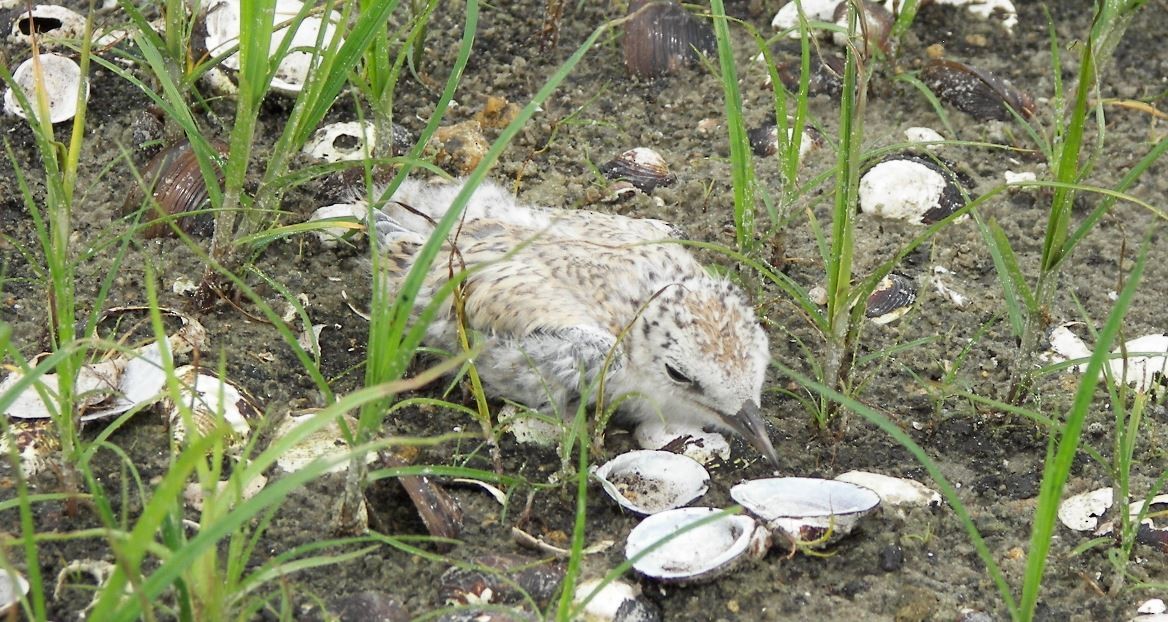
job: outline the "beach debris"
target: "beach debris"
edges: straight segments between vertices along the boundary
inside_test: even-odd
[[[751,514],[763,521],[776,539],[780,537],[791,543],[792,547],[822,548],[839,540],[853,531],[862,519],[879,507],[880,497],[872,490],[849,482],[814,478],[781,477],[754,480],[741,483],[731,488],[731,497]]]
[[[14,89],[20,89],[35,115],[39,109],[38,92],[43,92],[50,122],[56,124],[72,119],[77,114],[78,93],[82,90],[82,99],[87,101],[89,97],[89,83],[83,77],[79,66],[71,58],[53,53],[43,53],[23,61],[12,74],[13,87],[6,90],[4,98],[4,110],[8,113],[27,119],[27,112],[18,100]]]
[[[636,571],[642,575],[659,581],[673,583],[698,583],[711,580],[732,570],[747,559],[761,559],[769,548],[769,537],[766,529],[749,516],[732,514],[710,507],[687,507],[661,512],[647,517],[630,532],[626,542],[625,555]]]

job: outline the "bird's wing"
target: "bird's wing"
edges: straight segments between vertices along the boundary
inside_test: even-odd
[[[477,188],[468,201],[463,213],[465,223],[494,221],[531,232],[547,231],[549,235],[628,242],[679,239],[685,236],[677,227],[660,220],[634,218],[585,210],[561,209],[532,206],[522,202],[496,183],[485,181]],[[406,179],[382,210],[388,218],[404,229],[427,236],[433,228],[433,223],[442,218],[462,188],[461,184],[434,184],[423,180]]]
[[[457,244],[463,263],[472,271],[467,280],[465,295],[467,317],[472,327],[488,332],[519,337],[540,330],[550,330],[570,326],[592,326],[616,335],[634,320],[641,306],[662,284],[677,280],[678,275],[698,273],[703,269],[683,247],[672,243],[654,244],[601,242],[552,236],[523,240],[523,231],[497,224],[490,235],[477,235],[475,231]]]

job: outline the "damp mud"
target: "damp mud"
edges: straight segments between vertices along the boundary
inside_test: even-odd
[[[1019,356],[993,257],[973,218],[947,225],[893,268],[918,287],[910,312],[885,326],[864,323],[852,383],[854,398],[884,415],[920,445],[954,486],[1016,596],[1023,576],[1050,434],[1042,424],[967,396],[1006,400]],[[693,240],[734,247],[733,191],[722,85],[713,60],[653,81],[628,77],[615,29],[601,39],[515,138],[489,176],[530,204],[607,211],[674,222]],[[952,507],[879,512],[823,555],[787,555],[779,545],[767,556],[707,584],[675,587],[627,575],[666,620],[1008,620],[994,581]],[[264,409],[261,437],[290,412],[324,406],[326,401],[284,339],[245,296],[200,310],[176,283],[201,280],[205,266],[198,253],[172,238],[124,241],[131,223],[121,216],[123,202],[148,154],[137,147],[143,134],[161,137],[145,94],[122,78],[95,66],[73,220],[79,317],[100,311],[91,307],[104,287],[106,307],[147,304],[147,280],[153,278],[160,304],[192,314],[209,330],[202,363],[224,368]],[[908,127],[931,127],[953,142],[937,150],[974,181],[974,195],[1003,185],[1007,171],[1051,178],[1032,136],[1014,121],[979,121],[949,108],[944,122],[920,91],[897,75],[918,70],[932,53],[969,63],[1008,79],[1034,98],[1037,136],[1053,133],[1056,84],[1075,81],[1079,48],[1091,25],[1090,3],[1020,2],[1013,32],[956,6],[925,6],[889,63],[874,74],[863,119],[864,152],[903,145]],[[355,559],[289,574],[270,584],[271,603],[254,614],[255,619],[327,619],[354,595],[373,591],[393,599],[412,617],[447,607],[441,577],[452,565],[496,554],[547,559],[513,541],[513,526],[559,546],[568,546],[576,515],[575,485],[549,482],[562,465],[554,449],[533,448],[503,436],[499,454],[503,471],[517,480],[503,506],[476,486],[448,483],[464,514],[464,529],[455,546],[379,547]],[[368,323],[353,310],[367,307],[370,288],[365,244],[325,247],[311,234],[289,236],[267,246],[239,276],[281,314],[297,298],[313,324],[321,324],[319,367],[337,396],[362,387]],[[731,485],[772,474],[830,478],[855,468],[934,483],[908,450],[859,415],[846,414],[821,431],[807,407],[815,398],[777,371],[768,378],[762,406],[780,462],[776,470],[738,441],[731,459],[715,463],[702,505],[729,507]],[[565,2],[556,46],[544,51],[544,2],[519,0],[483,5],[471,59],[443,126],[468,121],[494,97],[524,106],[595,29],[626,10],[614,2]],[[1144,274],[1124,325],[1123,339],[1168,330],[1168,251],[1155,210],[1120,201],[1093,227],[1064,267],[1048,321],[1103,324],[1142,247],[1148,249]],[[1086,184],[1111,189],[1168,131],[1157,106],[1168,74],[1168,57],[1161,49],[1168,13],[1150,2],[1128,29],[1094,96],[1103,102],[1105,140],[1089,140]],[[27,124],[6,115],[0,121],[9,154],[0,170],[0,316],[26,359],[50,349],[47,270],[16,171],[27,177],[34,199],[44,201],[43,171]],[[808,101],[809,118],[827,139],[801,163],[802,188],[782,223],[772,223],[760,200],[757,235],[762,255],[805,290],[824,283],[825,269],[814,231],[829,231],[834,187],[822,174],[835,166],[839,116],[834,98],[819,94]],[[1115,571],[1106,546],[1077,550],[1090,536],[1057,526],[1041,595],[1038,620],[1130,619],[1141,602],[1165,590],[1106,592]],[[769,334],[773,359],[813,376],[825,344],[796,303],[755,272],[714,251],[702,260],[741,282]],[[415,135],[425,127],[456,54],[466,9],[461,2],[440,3],[412,72],[405,71],[395,93],[394,120]],[[248,563],[252,568],[296,547],[332,537],[342,478],[327,476],[293,492],[269,521]],[[477,423],[459,412],[409,406],[387,416],[383,433],[417,438],[464,431],[464,439],[422,448],[417,464],[495,468]],[[1037,274],[1052,193],[1031,187],[998,193],[978,209],[977,218],[1000,225],[1028,279]],[[586,503],[584,544],[614,543],[582,560],[583,577],[600,577],[623,562],[623,540],[638,522],[592,485]],[[108,437],[132,462],[147,491],[170,464],[164,421],[146,409]],[[612,202],[601,166],[634,146],[658,150],[677,181]],[[747,128],[773,121],[774,100],[747,29],[730,27]],[[870,274],[922,231],[918,226],[860,216],[856,228],[855,275]],[[371,527],[390,536],[424,535],[426,528],[396,481],[371,484],[367,496]],[[1143,496],[1168,465],[1168,412],[1154,405],[1144,420],[1133,466],[1132,493]],[[77,538],[41,542],[38,553],[48,592],[57,573],[73,560],[114,560],[105,539]],[[116,451],[101,449],[93,460],[99,482],[129,521],[144,501]],[[1079,376],[1059,371],[1041,377],[1029,406],[1057,421],[1070,406]],[[49,502],[34,505],[38,532],[65,533],[97,526],[92,508]],[[339,195],[329,181],[314,180],[287,193],[279,223],[298,223]],[[1084,444],[1109,457],[1114,450],[1114,413],[1102,388],[1084,428]],[[1127,586],[1166,583],[1168,552],[1141,545],[1134,550]],[[288,118],[289,102],[271,94],[261,108],[254,159],[259,163]],[[1107,466],[1080,451],[1066,487],[1068,495],[1112,484]],[[1168,176],[1158,161],[1127,192],[1163,214]],[[730,14],[765,35],[780,2],[727,2]],[[50,620],[78,619],[91,594],[76,586],[49,600]],[[783,188],[776,158],[753,159],[760,195],[777,200]],[[206,134],[226,140],[231,127],[228,103],[198,109]],[[439,382],[417,393],[474,405],[468,388]],[[0,460],[0,502],[15,497],[13,466]],[[604,450],[611,455],[635,446],[627,432],[611,429]],[[1077,225],[1103,196],[1082,191],[1071,214]],[[35,493],[57,492],[62,484],[50,469],[31,481]],[[354,121],[353,98],[341,97],[326,121]],[[16,536],[20,518],[12,509],[0,511],[0,537]],[[27,55],[27,48],[5,42],[1,48],[10,67]],[[3,553],[21,568],[24,550],[10,545]],[[99,21],[123,22],[116,9],[98,12]],[[91,440],[102,430],[99,423],[81,433]],[[292,168],[313,165],[305,155]]]

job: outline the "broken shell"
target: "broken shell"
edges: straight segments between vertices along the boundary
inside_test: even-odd
[[[1078,531],[1092,531],[1097,528],[1099,518],[1113,505],[1113,488],[1107,487],[1074,495],[1064,500],[1059,506],[1057,513],[1058,518],[1063,525],[1070,529]]]
[[[68,39],[78,40],[85,32],[85,17],[61,5],[34,5],[28,9],[19,9],[12,22],[12,27],[8,37],[9,42],[32,45],[34,32],[36,34],[38,46],[42,48],[48,47],[55,42]]]
[[[140,234],[145,238],[170,237],[175,234],[165,217],[177,217],[179,227],[187,234],[204,237],[213,233],[213,214],[207,212],[183,216],[189,212],[201,211],[208,207],[209,192],[199,164],[198,157],[188,140],[183,140],[167,147],[155,155],[141,171],[141,179],[151,191],[157,210],[149,209],[144,213],[144,220],[152,220],[161,213],[162,220],[143,227]],[[143,192],[140,186],[135,185],[128,194],[123,205],[122,214],[129,215],[143,208]],[[220,158],[226,157],[230,147],[222,141],[212,140],[209,144]],[[215,160],[217,182],[221,187],[224,179],[222,169]]]
[[[5,460],[14,448],[18,456],[19,463],[17,466],[25,477],[31,477],[53,465],[60,450],[60,443],[57,428],[52,419],[22,419],[12,418],[7,423],[7,428],[0,437],[0,460]]]
[[[304,146],[303,152],[328,162],[365,159],[371,156],[371,151],[375,142],[375,130],[373,124],[367,121],[361,122],[354,121],[329,124],[318,129]]]
[[[944,136],[938,132],[930,128],[924,127],[911,127],[904,130],[904,135],[909,142],[918,143],[939,143],[945,140]],[[926,145],[926,149],[935,149],[941,146],[936,144]]]
[[[348,470],[349,460],[342,459],[351,451],[337,421],[333,421],[308,435],[290,449],[281,454],[277,461],[277,466],[286,473],[293,473],[307,466],[316,459],[320,458],[334,462],[324,473],[338,473]],[[278,425],[273,437],[278,438],[285,436],[298,426],[308,421],[317,415],[314,411],[299,415],[290,415]],[[350,430],[356,430],[358,425],[356,420],[348,416],[343,416],[344,424]],[[373,463],[377,458],[376,452],[367,452],[365,458],[367,464]]]
[[[689,583],[708,581],[729,571],[748,557],[761,558],[769,548],[769,539],[766,531],[750,516],[727,514],[715,518],[722,510],[705,507],[690,507],[666,511],[647,517],[631,531],[626,542],[625,554],[636,571],[644,576],[666,582]],[[639,554],[660,543],[653,550],[634,560]],[[692,526],[699,521],[709,521],[697,527]]]
[[[713,55],[716,51],[716,39],[709,23],[695,17],[674,1],[650,3],[646,0],[633,0],[628,4],[631,17],[625,26],[622,42],[625,67],[631,75],[644,78],[651,78],[673,73],[697,60],[700,54]]]
[[[182,407],[168,396],[162,400],[163,410],[166,414],[173,438],[180,446],[189,442],[192,437],[205,437],[226,425],[224,445],[232,450],[240,449],[247,441],[251,431],[249,420],[258,421],[262,415],[254,400],[241,389],[225,379],[200,372],[199,367],[183,366],[174,371],[181,384],[178,396]]]
[[[373,147],[376,143],[375,124],[369,121],[354,121],[333,123],[320,127],[307,142],[302,151],[307,154],[327,162],[356,161],[372,157]],[[407,128],[394,123],[392,127],[392,143],[390,147],[392,155],[402,155],[414,141]]]
[[[795,0],[791,0],[780,8],[772,20],[772,27],[776,30],[791,30],[790,36],[794,38],[800,38],[799,29],[800,22],[799,15],[800,7],[808,21],[831,21],[837,6],[842,3],[838,0],[803,0],[797,3]]]
[[[920,79],[943,101],[981,121],[992,120],[1008,121],[1014,118],[1010,109],[1027,119],[1033,116],[1036,105],[1030,96],[1014,87],[1010,82],[991,73],[957,61],[938,59],[925,64],[920,73]]]
[[[912,224],[931,224],[941,220],[963,207],[972,182],[965,175],[955,172],[954,165],[945,160],[908,153],[890,155],[869,168],[862,174],[859,185],[859,201],[861,211],[878,217],[903,220]]]
[[[943,501],[941,495],[937,492],[912,479],[894,477],[877,473],[854,470],[838,475],[835,480],[858,485],[871,490],[879,496],[881,503],[887,506],[918,506],[939,507]]]
[[[984,19],[991,19],[999,21],[1006,30],[1011,34],[1018,21],[1016,9],[1011,0],[935,0],[938,5],[964,6],[970,12]],[[921,6],[927,3],[921,1]]]
[[[51,123],[59,123],[73,118],[77,111],[78,90],[84,88],[83,99],[87,101],[89,94],[89,82],[83,79],[79,66],[72,60],[64,56],[50,53],[42,53],[23,62],[13,74],[13,86],[21,89],[34,112],[38,109],[37,90],[42,85],[48,107],[48,115]],[[12,88],[5,92],[4,111],[22,118],[27,118],[25,109],[20,104]],[[38,63],[40,68],[39,73],[44,82],[38,79]]]
[[[655,418],[638,425],[634,431],[634,438],[639,446],[643,449],[663,450],[684,455],[704,465],[717,459],[728,460],[731,454],[730,445],[725,436],[717,432],[708,432],[700,428],[670,423]]]
[[[669,172],[668,167],[661,155],[653,149],[642,147],[638,147],[625,151],[612,160],[600,167],[601,172],[611,180],[625,180],[644,192],[649,193],[658,186],[668,186],[676,182],[676,177]]]
[[[900,274],[893,273],[884,277],[868,297],[865,315],[876,324],[881,325],[887,324],[898,319],[907,313],[916,298],[916,288],[912,280]]]
[[[747,137],[753,152],[759,157],[769,157],[778,152],[779,145],[778,136],[778,128],[776,124],[767,124],[747,131]],[[814,149],[821,147],[825,143],[822,134],[813,127],[805,126],[801,135],[799,150],[800,160]],[[788,126],[787,131],[788,141],[793,135],[793,128]]]
[[[709,476],[706,470],[696,461],[688,457],[664,451],[650,450],[637,450],[620,455],[601,466],[592,468],[592,474],[601,484],[606,493],[621,505],[635,513],[643,515],[654,514],[686,505],[703,495],[708,490]]]
[[[749,512],[764,522],[772,532],[776,532],[794,544],[819,548],[834,542],[849,534],[861,519],[879,506],[880,498],[875,492],[862,486],[846,482],[813,478],[784,477],[747,481],[731,488],[731,497]]]
[[[30,586],[27,580],[17,572],[0,568],[0,616],[6,616],[28,593]],[[18,613],[13,619],[19,619]]]
[[[309,72],[316,62],[315,54],[301,50],[316,50],[320,40],[326,46],[332,43],[338,32],[336,25],[341,22],[341,14],[331,10],[326,21],[317,13],[310,12],[298,23],[287,48],[288,52],[280,60],[271,82],[271,89],[278,92],[295,95],[303,88]],[[206,35],[205,44],[209,56],[214,57],[239,45],[241,8],[239,0],[218,0],[209,4],[204,15]],[[276,0],[272,27],[290,22],[294,24],[304,5],[299,0]],[[290,26],[285,26],[272,32],[269,51],[272,61],[283,45]],[[234,71],[239,69],[239,55],[237,50],[223,61],[223,66]]]

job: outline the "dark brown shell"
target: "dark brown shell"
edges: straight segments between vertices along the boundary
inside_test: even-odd
[[[938,59],[926,63],[920,74],[921,80],[943,101],[981,121],[992,120],[1010,121],[1013,117],[1010,108],[1025,118],[1031,118],[1035,111],[1035,103],[1029,95],[1016,88],[1007,80],[998,77],[991,73],[957,61]]]
[[[622,43],[626,68],[631,75],[644,78],[651,78],[673,73],[697,60],[699,54],[713,55],[716,51],[716,39],[709,23],[695,17],[674,1],[649,4],[649,0],[631,0],[629,8],[630,18],[625,27]]]
[[[656,151],[648,148],[638,147],[624,152],[600,167],[601,172],[611,180],[626,180],[634,186],[644,192],[649,193],[658,186],[668,186],[676,182],[676,177],[670,173],[664,160]]]
[[[844,58],[836,55],[817,55],[811,59],[811,74],[809,81],[808,94],[812,96],[822,94],[837,98],[842,94],[843,86]],[[797,92],[799,88],[801,64],[799,60],[776,63],[776,69],[780,80],[787,89],[792,92]]]
[[[199,167],[198,160],[189,142],[183,140],[165,148],[153,157],[141,171],[141,179],[152,191],[154,202],[161,213],[157,213],[148,205],[141,222],[154,220],[161,216],[176,215],[205,208],[209,193]],[[180,218],[177,223],[184,232],[197,236],[209,236],[213,229],[213,216],[207,212]],[[144,200],[142,189],[136,184],[129,193],[123,206],[123,215],[131,214],[143,208]],[[147,225],[140,231],[144,238],[166,237],[174,234],[167,221]],[[211,145],[221,157],[227,156],[229,146],[220,141],[212,141]],[[222,186],[223,176],[220,168],[217,182]]]
[[[762,157],[774,156],[778,149],[778,128],[776,124],[768,124],[748,130],[747,137],[752,150],[755,155]],[[822,134],[813,127],[805,126],[803,141],[810,139],[812,147],[822,146],[823,140]]]
[[[890,36],[895,20],[894,16],[883,5],[871,2],[862,2],[864,20],[858,24],[863,38],[870,48],[874,47],[879,49],[885,54],[889,53]],[[833,13],[833,22],[847,26],[847,13],[849,2],[838,3]]]
[[[914,283],[909,278],[896,273],[892,273],[885,277],[868,297],[865,316],[879,323],[885,323],[893,320],[904,314],[916,299],[916,291]]]

